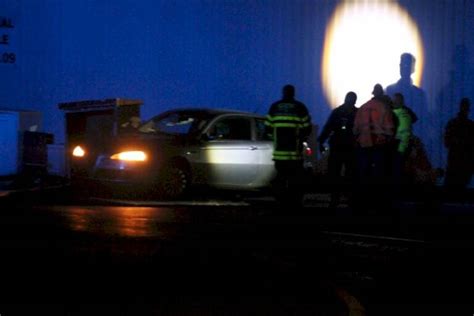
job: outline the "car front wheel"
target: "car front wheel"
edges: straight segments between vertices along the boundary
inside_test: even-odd
[[[189,178],[187,170],[183,167],[179,165],[170,165],[164,169],[159,179],[158,185],[159,189],[158,191],[161,198],[175,199],[184,195],[188,188],[189,184]]]

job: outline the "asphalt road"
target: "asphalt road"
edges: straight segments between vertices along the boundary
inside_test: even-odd
[[[71,201],[60,191],[25,193],[1,200],[0,227],[1,280],[0,313],[4,315],[44,314],[53,315],[89,315],[93,314],[154,315],[349,315],[348,310],[363,306],[368,315],[437,314],[461,315],[473,313],[471,284],[473,279],[471,255],[474,243],[474,206],[450,201],[436,211],[420,213],[420,204],[404,203],[396,214],[355,214],[343,205],[334,211],[327,211],[324,195],[307,196],[304,209],[277,209],[271,199],[256,197],[207,196],[190,201],[162,202],[133,200],[87,199]]]

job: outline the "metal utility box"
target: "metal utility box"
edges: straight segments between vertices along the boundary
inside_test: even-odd
[[[88,152],[93,152],[98,149],[102,148],[109,142],[111,137],[117,136],[126,130],[132,118],[140,118],[140,107],[144,102],[136,99],[130,99],[112,98],[101,100],[91,100],[60,103],[57,107],[65,112],[66,134],[66,160],[69,165],[70,157],[74,148],[79,145],[85,148]]]
[[[22,172],[29,174],[38,174],[38,172],[47,173],[48,169],[48,146],[54,142],[54,138],[52,134],[48,133],[38,132],[25,131],[23,134],[23,157],[22,162],[23,168]]]
[[[0,110],[0,151],[1,155],[0,172],[0,176],[11,176],[19,174],[24,169],[25,157],[28,162],[34,162],[34,158],[30,156],[31,150],[28,146],[32,143],[32,136],[31,132],[36,132],[42,129],[42,117],[41,112],[13,110]],[[26,142],[26,148],[24,143],[25,139],[25,133],[29,132]]]

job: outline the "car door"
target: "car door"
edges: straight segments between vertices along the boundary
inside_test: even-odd
[[[253,184],[254,187],[262,187],[269,186],[271,182],[276,176],[276,171],[274,166],[274,162],[272,158],[273,152],[273,142],[267,132],[265,124],[264,118],[256,117],[255,120],[254,146],[256,147],[256,152],[258,156],[257,175]]]
[[[241,188],[247,188],[256,180],[259,157],[257,149],[252,140],[252,118],[244,115],[224,115],[212,122],[205,133],[207,139],[201,148],[201,171],[205,174],[206,182],[209,184],[220,187]]]

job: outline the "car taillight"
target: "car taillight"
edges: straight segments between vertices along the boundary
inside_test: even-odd
[[[84,157],[86,153],[84,149],[80,146],[79,145],[77,146],[73,149],[72,156],[80,158]]]
[[[313,153],[312,149],[309,146],[307,142],[303,142],[303,150],[305,155],[307,156],[311,156]]]
[[[146,161],[147,159],[147,155],[142,151],[124,151],[126,152],[121,152],[113,155],[109,158],[114,160],[131,161]]]

